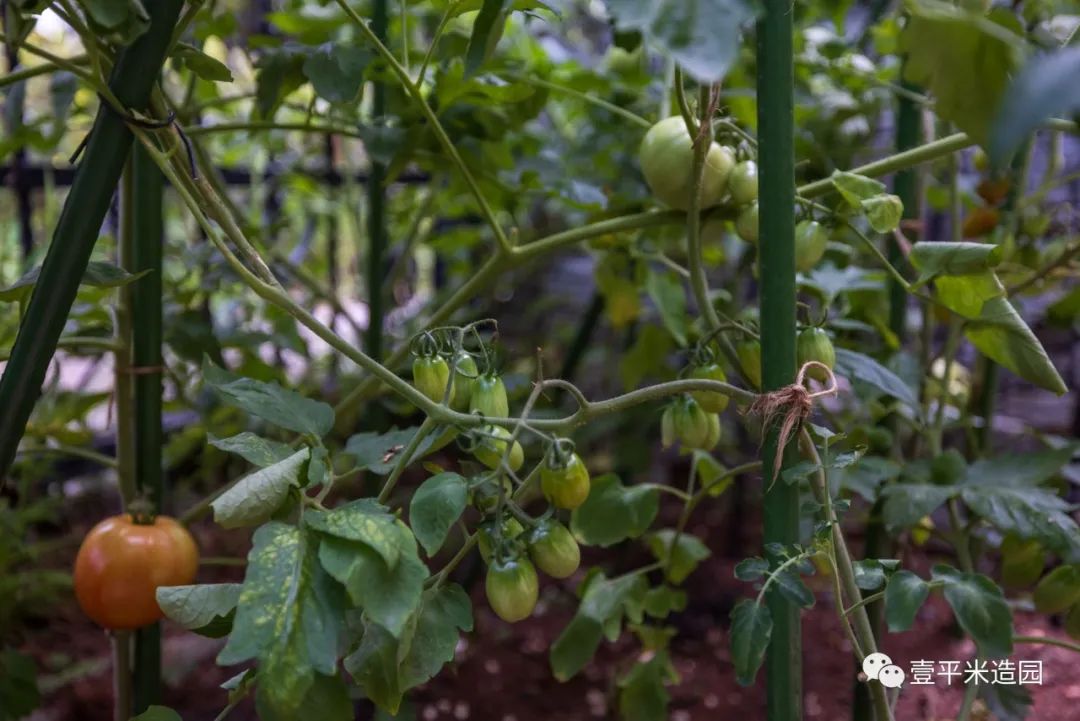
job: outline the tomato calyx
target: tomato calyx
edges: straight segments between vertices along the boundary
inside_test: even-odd
[[[153,526],[156,516],[154,504],[148,498],[140,495],[127,504],[125,509],[131,517],[134,524],[138,525]]]

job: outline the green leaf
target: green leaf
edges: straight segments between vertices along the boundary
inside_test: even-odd
[[[835,372],[852,380],[869,385],[885,395],[892,396],[918,413],[921,407],[914,391],[894,373],[869,356],[843,348],[836,348]]]
[[[980,352],[1029,382],[1060,395],[1067,393],[1068,389],[1040,342],[1010,302],[1005,297],[996,297],[986,301],[978,317],[965,325],[965,336]]]
[[[317,719],[321,721],[352,721],[356,718],[348,687],[339,675],[328,676],[320,674],[316,674],[312,683],[299,707],[302,711],[302,717],[306,719]],[[298,716],[294,713],[281,713],[278,708],[264,700],[269,694],[269,690],[257,685],[256,690],[256,710],[260,721],[294,721]]]
[[[707,546],[695,536],[686,532],[677,535],[675,529],[663,529],[648,535],[647,544],[655,557],[665,564],[667,579],[673,583],[678,584],[685,580],[701,561],[709,557],[711,553]]]
[[[939,0],[909,0],[906,4],[910,18],[900,38],[900,50],[907,55],[903,79],[929,90],[935,100],[935,112],[942,119],[953,123],[985,147],[988,143],[991,121],[1004,99],[1009,79],[1021,60],[1023,40],[1001,22],[1016,28],[1016,19],[1007,8],[998,8],[989,15],[976,14]]]
[[[864,559],[855,562],[854,567],[854,580],[859,589],[866,591],[875,591],[886,583],[886,571],[889,570],[879,559]]]
[[[646,278],[646,289],[656,306],[664,325],[675,339],[679,346],[686,346],[687,322],[685,287],[673,271],[657,271],[650,269]]]
[[[588,580],[580,606],[574,617],[550,648],[550,660],[553,673],[558,680],[565,681],[580,671],[593,656],[603,637],[607,627],[618,628],[624,613],[633,616],[638,603],[643,603],[647,584],[643,576],[636,574],[609,580],[599,573]]]
[[[997,721],[1025,721],[1033,704],[1033,699],[1027,687],[1019,684],[984,683],[979,685],[978,696],[983,699]]]
[[[299,433],[308,433],[320,438],[326,435],[334,427],[334,410],[326,403],[309,399],[293,391],[285,389],[276,383],[269,383],[241,377],[219,368],[204,357],[203,375],[206,382],[235,406],[276,426]]]
[[[882,511],[886,526],[892,532],[898,532],[916,525],[923,517],[930,514],[960,492],[954,487],[923,484],[893,483],[886,486],[882,492],[884,500]]]
[[[3,704],[0,708],[0,719],[13,721],[30,715],[41,703],[41,697],[37,684],[35,663],[31,657],[20,653],[13,648],[5,647],[0,654],[0,700]]]
[[[1061,613],[1076,603],[1080,601],[1080,566],[1074,565],[1063,565],[1055,569],[1041,580],[1035,589],[1034,596],[1035,606],[1039,612],[1047,614]]]
[[[415,492],[410,503],[409,521],[417,539],[430,556],[435,554],[442,546],[450,529],[465,510],[468,500],[468,491],[465,479],[456,473],[446,472],[428,478]]]
[[[399,637],[404,630],[409,617],[419,605],[424,583],[428,576],[428,569],[419,558],[415,538],[407,527],[400,523],[395,525],[398,548],[398,562],[390,569],[381,557],[365,544],[329,536],[322,539],[319,546],[319,560],[329,574],[344,585],[353,603],[364,610],[365,614],[395,637]]]
[[[873,230],[879,233],[889,233],[898,228],[903,214],[903,203],[898,196],[886,193],[862,200],[860,206]]]
[[[227,66],[196,47],[186,43],[180,42],[174,48],[172,56],[183,63],[193,73],[200,78],[214,82],[232,82],[233,78],[230,70]]]
[[[636,388],[645,377],[652,375],[662,376],[668,373],[668,359],[674,347],[670,333],[655,325],[649,324],[642,328],[630,350],[624,354],[619,363],[619,374],[624,387],[628,391]]]
[[[284,714],[296,711],[314,682],[316,672],[329,676],[336,672],[339,631],[343,609],[340,595],[329,576],[322,571],[317,558],[317,540],[308,530],[273,521],[256,530],[231,635],[218,657],[218,664],[231,665],[257,658],[260,700],[278,713]]]
[[[209,444],[221,450],[239,455],[253,465],[265,467],[278,463],[293,455],[294,451],[292,447],[287,444],[266,439],[250,432],[243,432],[237,435],[222,439],[214,437],[211,433],[207,437]]]
[[[643,600],[643,606],[646,613],[656,618],[666,618],[671,612],[686,610],[687,596],[685,592],[666,585],[650,588],[645,594]]]
[[[861,175],[844,171],[836,170],[830,177],[832,184],[848,204],[854,208],[859,208],[862,201],[886,193],[886,185],[880,181]]]
[[[748,582],[756,581],[762,578],[769,572],[770,566],[769,562],[765,559],[760,557],[752,557],[744,559],[737,564],[734,570],[734,574],[737,579]]]
[[[345,667],[372,701],[392,715],[398,712],[405,691],[430,679],[452,658],[459,639],[459,630],[471,631],[473,623],[469,599],[460,586],[451,585],[425,592],[420,608],[414,615],[400,641],[379,625],[366,619],[360,646],[344,660]]]
[[[752,684],[763,662],[772,632],[773,622],[767,607],[758,604],[752,599],[744,598],[739,601],[731,612],[731,623],[730,638],[732,661],[735,667],[737,681],[740,685],[747,686]]]
[[[670,697],[665,687],[666,682],[672,675],[671,663],[666,652],[660,652],[643,661],[639,660],[617,683],[619,689],[618,700],[621,721],[666,721],[668,717],[668,705]]]
[[[830,475],[830,483],[835,483],[837,489],[849,490],[859,494],[868,501],[872,502],[876,500],[879,488],[887,481],[893,480],[899,476],[901,469],[900,465],[890,459],[878,456],[863,456],[859,462],[848,467],[839,469],[834,473]]]
[[[303,73],[319,96],[331,102],[338,103],[350,102],[356,99],[364,79],[364,70],[373,59],[372,55],[362,48],[353,43],[324,43],[309,54],[302,67]]]
[[[232,627],[233,616],[239,600],[242,586],[236,583],[221,583],[162,587],[156,588],[156,599],[163,613],[170,619],[187,629],[208,637],[217,638],[227,635]]]
[[[743,0],[607,0],[608,9],[614,17],[617,31],[640,31],[647,43],[673,58],[692,78],[703,83],[712,83],[721,80],[738,57],[742,27],[749,25],[759,14],[759,5]]]
[[[292,45],[286,45],[278,48],[266,49],[256,62],[256,106],[261,117],[269,120],[288,95],[306,82],[303,67],[308,53],[307,49]]]
[[[802,580],[798,573],[791,566],[772,574],[772,584],[769,589],[777,591],[790,601],[803,608],[812,608],[815,604],[814,595]]]
[[[149,28],[150,18],[143,4],[138,0],[83,0],[82,5],[86,12],[86,18],[91,28],[102,36],[101,39],[121,45],[129,45]]]
[[[1013,623],[1010,609],[999,587],[989,578],[980,574],[962,572],[945,565],[935,565],[932,571],[933,580],[942,582],[944,595],[964,631],[975,641],[981,655],[987,658],[1005,658],[1012,652]]]
[[[936,241],[938,242],[916,242],[912,247],[909,258],[913,266],[920,271],[920,282],[942,275],[976,275],[991,271],[999,265],[1003,257],[1003,247],[985,243]]]
[[[378,554],[389,569],[397,565],[401,549],[401,536],[395,517],[373,499],[359,499],[327,511],[310,510],[305,513],[304,522],[306,526],[327,535],[345,540],[358,542],[366,545]]]
[[[183,721],[182,717],[175,711],[167,707],[156,705],[151,705],[143,712],[136,716],[132,717],[131,721]]]
[[[1048,118],[1074,113],[1080,109],[1080,93],[1074,80],[1080,72],[1080,48],[1071,46],[1057,49],[1030,61],[1014,76],[1007,92],[1003,95],[994,118],[988,151],[991,160],[996,167],[1005,167],[1012,152]]]
[[[648,486],[625,486],[615,474],[606,474],[592,480],[591,490],[585,502],[572,512],[571,529],[586,545],[611,546],[626,539],[640,536],[648,529],[657,514],[659,493],[656,488]]]
[[[132,275],[123,269],[111,264],[99,261],[91,261],[88,265],[80,283],[88,286],[104,288],[112,288],[125,286],[146,275],[149,270]],[[35,266],[12,284],[0,290],[0,302],[15,302],[27,299],[37,282],[41,270],[41,266]]]
[[[483,0],[480,10],[474,21],[471,35],[466,53],[465,68],[466,75],[473,75],[493,54],[503,32],[512,7],[510,0]]]
[[[889,631],[894,633],[906,631],[913,625],[916,616],[929,594],[930,588],[926,582],[916,574],[906,570],[901,570],[890,576],[885,589],[885,618]]]
[[[356,458],[357,469],[365,469],[379,475],[388,475],[398,463],[400,454],[418,431],[418,426],[404,429],[392,429],[384,433],[363,433],[351,436],[346,443],[346,452]],[[438,438],[438,434],[432,433],[422,440],[413,457],[421,458]]]
[[[224,528],[228,529],[259,524],[268,519],[286,500],[291,489],[299,486],[301,472],[309,457],[309,449],[303,448],[284,460],[254,472],[243,478],[211,503],[215,521]]]

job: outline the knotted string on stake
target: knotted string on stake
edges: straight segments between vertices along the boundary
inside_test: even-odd
[[[770,483],[776,480],[782,466],[784,450],[801,425],[811,415],[814,400],[827,395],[835,396],[838,392],[836,377],[828,366],[817,361],[807,361],[799,370],[794,383],[771,392],[759,395],[744,413],[762,416],[763,434],[774,424],[779,422],[780,426],[775,454],[774,465]],[[807,370],[813,367],[823,369],[829,385],[823,390],[812,392],[805,387],[804,383]]]

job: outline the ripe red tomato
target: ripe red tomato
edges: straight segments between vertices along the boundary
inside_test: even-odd
[[[136,524],[128,513],[105,519],[96,525],[85,537],[77,555],[74,572],[74,586],[79,605],[89,617],[104,628],[118,630],[135,629],[152,623],[164,617],[154,597],[159,586],[185,585],[194,582],[198,566],[198,550],[190,533],[174,519],[158,515],[152,524]]]

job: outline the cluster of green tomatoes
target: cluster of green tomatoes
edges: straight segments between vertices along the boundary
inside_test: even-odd
[[[738,237],[755,246],[759,240],[758,169],[752,150],[743,145],[737,148],[711,141],[705,160],[700,187],[701,198],[700,209],[720,208],[730,212],[706,219],[702,235],[709,236],[712,223],[723,223],[722,216],[734,217],[734,229]],[[646,181],[654,197],[674,209],[688,211],[693,183],[693,141],[682,116],[672,116],[658,122],[647,131],[639,149],[639,162]],[[830,235],[823,225],[811,218],[798,222],[795,231],[796,270],[807,273],[824,257]]]
[[[568,438],[547,438],[547,450],[538,470],[541,489],[550,506],[540,518],[534,519],[515,505],[513,499],[515,474],[525,465],[525,452],[511,431],[501,425],[483,424],[467,432],[468,452],[491,471],[472,486],[472,505],[485,516],[476,534],[481,554],[488,566],[485,587],[489,604],[498,616],[509,623],[528,618],[537,604],[539,588],[537,569],[558,580],[574,574],[580,563],[580,548],[570,530],[555,517],[558,510],[570,511],[584,503],[591,489],[590,473]],[[507,389],[501,377],[493,370],[480,371],[473,355],[462,349],[442,354],[431,344],[422,345],[413,363],[414,387],[431,400],[486,419],[509,419]]]

